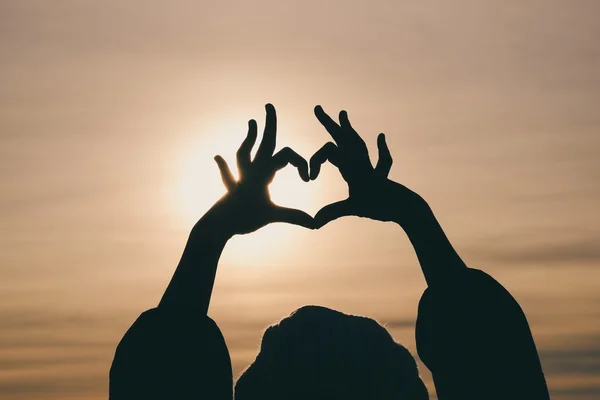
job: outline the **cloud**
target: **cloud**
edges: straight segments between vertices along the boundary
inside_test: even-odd
[[[395,320],[388,320],[378,321],[381,323],[387,328],[385,329],[414,329],[416,322],[416,320],[406,319],[399,319]]]
[[[98,315],[93,312],[86,313],[39,308],[11,307],[0,309],[0,320],[3,328],[0,332],[0,393],[7,398],[64,398],[70,396],[81,398],[93,398],[105,396],[109,368],[113,353],[121,334],[118,328],[122,324],[118,317],[106,315]]]
[[[24,377],[0,381],[0,392],[5,396],[23,396],[27,395],[48,398],[59,398],[59,396],[72,395],[78,394],[83,398],[105,390],[107,376],[93,375],[91,374],[86,376],[79,373],[75,376]],[[56,393],[56,397],[50,396]],[[30,399],[35,397],[26,397]]]
[[[554,399],[558,398],[559,395],[561,399],[562,398],[575,399],[596,399],[600,397],[600,384],[589,384],[591,385],[577,386],[565,388],[553,389],[550,390],[551,397]]]
[[[584,346],[580,347],[568,347],[556,349],[539,349],[540,357],[542,361],[545,373],[549,375],[560,374],[576,374],[581,375],[600,374],[600,337],[594,337],[583,341],[588,343]],[[600,389],[600,382],[598,387]]]
[[[522,247],[518,247],[513,245],[508,245],[504,248],[500,249],[498,245],[492,245],[486,249],[480,246],[464,252],[469,256],[482,260],[510,265],[538,264],[543,265],[562,266],[572,264],[583,264],[596,263],[600,262],[600,239],[591,237],[561,242],[536,244],[534,243]]]

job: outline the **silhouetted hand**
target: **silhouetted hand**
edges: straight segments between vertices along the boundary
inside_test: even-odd
[[[315,217],[316,226],[321,227],[331,221],[344,216],[359,216],[384,221],[394,221],[402,224],[406,211],[410,212],[410,208],[421,200],[418,195],[402,185],[391,181],[387,178],[392,165],[392,158],[385,140],[385,136],[382,132],[378,137],[377,143],[379,152],[379,159],[374,169],[371,163],[366,144],[349,122],[347,112],[342,110],[339,114],[339,124],[332,119],[320,106],[316,106],[314,111],[317,118],[330,134],[335,142],[328,142],[310,158],[310,179],[317,179],[322,164],[328,161],[338,168],[349,188],[349,197],[345,200],[333,203],[322,208]]]
[[[237,151],[237,163],[240,177],[239,182],[235,180],[226,161],[220,156],[215,157],[228,193],[219,200],[209,212],[217,212],[220,216],[220,222],[229,234],[243,234],[252,232],[270,223],[277,222],[284,222],[314,229],[314,221],[312,217],[303,211],[277,206],[271,201],[268,186],[272,181],[277,171],[283,168],[289,163],[298,168],[300,176],[305,182],[309,182],[308,167],[306,160],[290,148],[286,147],[273,155],[276,145],[276,138],[277,122],[275,108],[270,104],[266,104],[266,122],[263,137],[255,157],[251,161],[251,151],[257,139],[257,125],[255,120],[250,120],[247,136]]]

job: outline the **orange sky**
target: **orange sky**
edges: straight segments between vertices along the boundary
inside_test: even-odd
[[[390,176],[426,197],[467,265],[488,271],[513,293],[528,315],[554,399],[591,399],[600,397],[600,228],[599,200],[600,90],[600,3],[593,0],[421,1],[177,1],[22,0],[0,3],[0,390],[2,399],[106,399],[107,375],[116,343],[141,311],[156,305],[176,265],[191,225],[223,192],[213,156],[218,153],[231,161],[251,117],[264,122],[264,103],[273,102],[279,114],[279,147],[289,145],[307,158],[329,139],[312,114],[314,104],[334,112],[344,108],[374,154],[376,134],[385,131],[395,162]],[[254,358],[263,328],[304,304],[322,304],[349,313],[363,314],[387,323],[395,338],[414,352],[414,324],[417,304],[425,284],[406,235],[396,226],[348,217],[313,233],[289,226],[271,226],[251,236],[234,238],[223,253],[210,312],[226,336],[237,375]],[[305,184],[289,169],[277,176],[272,193],[281,203],[315,213],[323,204],[346,196],[343,182],[334,169],[326,166],[318,181]]]

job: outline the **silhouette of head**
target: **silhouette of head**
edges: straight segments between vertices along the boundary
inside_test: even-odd
[[[320,306],[306,306],[297,310],[277,324],[270,327],[264,333],[259,354],[254,362],[242,375],[236,383],[235,400],[259,399],[264,400],[301,400],[340,399],[421,400],[428,399],[428,393],[418,374],[416,362],[407,349],[395,342],[387,330],[373,319],[349,315]]]

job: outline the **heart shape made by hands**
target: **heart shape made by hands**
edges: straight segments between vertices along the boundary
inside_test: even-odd
[[[263,137],[253,161],[250,154],[257,138],[257,125],[255,120],[250,120],[248,134],[237,152],[237,162],[240,175],[239,181],[235,180],[225,160],[219,156],[215,157],[228,193],[221,199],[232,226],[235,233],[248,233],[272,222],[284,222],[299,225],[313,229],[319,228],[331,221],[344,216],[357,216],[386,221],[403,219],[397,204],[406,204],[419,201],[420,197],[405,187],[387,179],[392,165],[392,158],[386,143],[384,133],[379,134],[377,141],[379,156],[376,166],[372,167],[366,144],[350,123],[347,112],[343,110],[339,112],[339,122],[334,121],[319,105],[314,108],[315,115],[334,140],[325,144],[311,157],[309,163],[291,148],[287,147],[274,154],[276,142],[276,121],[275,108],[270,104],[266,104],[267,115]],[[275,205],[270,198],[268,187],[277,172],[289,164],[296,167],[302,180],[306,182],[317,179],[322,165],[328,161],[337,168],[348,185],[349,195],[347,199],[329,204],[320,209],[314,218],[304,211]]]

